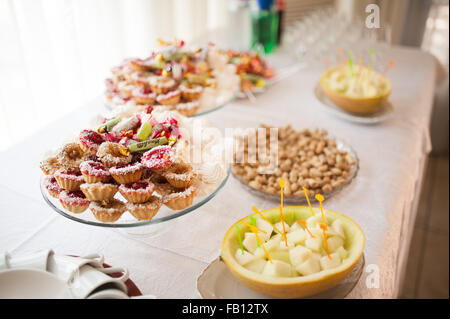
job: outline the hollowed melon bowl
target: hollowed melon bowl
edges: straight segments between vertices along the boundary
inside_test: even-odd
[[[221,253],[221,257],[227,267],[238,280],[251,289],[270,296],[280,298],[300,298],[315,295],[331,288],[335,286],[348,276],[353,269],[357,264],[363,253],[365,242],[365,237],[363,232],[359,226],[353,220],[348,217],[328,209],[324,209],[325,214],[328,221],[332,222],[336,219],[341,219],[345,234],[344,248],[347,250],[348,254],[347,258],[343,260],[342,264],[335,268],[321,271],[312,275],[292,277],[273,277],[250,271],[239,264],[234,257],[236,250],[240,248],[237,231],[234,225],[238,223],[240,230],[244,233],[251,230],[241,222],[251,223],[248,216],[240,220],[231,226],[225,235]],[[299,220],[305,220],[311,216],[309,207],[296,206],[298,207],[284,207],[283,210],[284,221],[290,225]],[[261,212],[273,224],[281,221],[280,212],[279,207]],[[320,214],[320,209],[314,208],[315,214]]]
[[[378,95],[368,97],[350,96],[344,93],[332,89],[329,84],[329,75],[340,68],[345,68],[348,66],[339,65],[325,70],[321,75],[319,84],[325,95],[336,105],[346,111],[357,114],[370,114],[378,112],[383,104],[387,99],[391,93],[392,87],[391,81],[388,78],[377,73],[383,79],[384,87]],[[371,72],[376,72],[372,70]]]

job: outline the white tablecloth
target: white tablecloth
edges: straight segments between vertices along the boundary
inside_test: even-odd
[[[395,109],[393,117],[380,125],[366,126],[345,122],[323,111],[312,91],[322,70],[318,68],[305,69],[271,87],[269,91],[257,97],[256,103],[239,100],[214,113],[207,115],[213,125],[223,129],[234,127],[255,127],[262,123],[277,125],[292,124],[294,128],[318,127],[327,129],[329,133],[349,143],[356,151],[360,160],[360,170],[356,179],[348,188],[326,202],[325,206],[349,216],[360,224],[367,237],[365,252],[366,264],[377,264],[380,272],[379,288],[366,288],[366,271],[349,297],[397,297],[411,233],[411,226],[415,218],[415,198],[420,186],[424,162],[429,149],[428,129],[433,96],[436,64],[431,56],[417,50],[402,48],[393,48],[388,51],[397,65],[388,72],[394,86],[390,100]],[[132,278],[144,293],[150,293],[162,298],[197,298],[196,279],[206,265],[219,255],[222,237],[231,224],[239,218],[251,213],[250,207],[255,204],[261,209],[275,207],[277,203],[262,200],[247,193],[232,176],[223,190],[210,202],[194,212],[164,224],[165,231],[150,238],[129,236],[114,230],[79,224],[56,214],[43,201],[39,188],[40,169],[39,162],[44,151],[60,142],[63,136],[81,128],[93,113],[104,111],[102,103],[98,99],[0,155],[0,173],[0,251],[8,251],[14,255],[52,247],[57,253],[82,255],[97,251],[104,254],[108,263],[128,267]]]

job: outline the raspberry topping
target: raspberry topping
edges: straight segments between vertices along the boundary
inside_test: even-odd
[[[128,184],[124,184],[120,185],[119,189],[121,192],[130,193],[151,193],[155,190],[155,186],[153,183],[145,181],[139,181],[137,182]]]
[[[59,200],[64,203],[69,205],[78,206],[85,206],[89,205],[90,201],[86,199],[86,198],[82,191],[67,191],[65,190],[60,192],[59,196]]]
[[[105,176],[105,177],[110,175],[108,170],[102,163],[93,161],[89,160],[91,161],[86,161],[81,163],[80,166],[81,173],[92,176]]]
[[[153,170],[159,170],[164,169],[170,166],[174,162],[175,158],[175,150],[171,147],[167,145],[162,145],[164,146],[159,146],[152,149],[145,153],[142,158],[142,164],[146,167]]]
[[[62,190],[59,186],[57,182],[55,177],[51,175],[49,175],[45,177],[44,184],[47,190],[58,193],[60,193]]]

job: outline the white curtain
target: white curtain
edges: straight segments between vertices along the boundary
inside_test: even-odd
[[[158,38],[170,40],[176,38],[188,41],[199,38],[211,31],[225,26],[227,19],[227,0],[0,0],[0,150],[4,150],[15,143],[30,136],[37,130],[54,120],[82,105],[87,101],[102,93],[104,89],[103,80],[109,73],[109,69],[120,62],[123,58],[131,56],[147,56],[156,44]]]

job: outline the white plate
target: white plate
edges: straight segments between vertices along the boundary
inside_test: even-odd
[[[337,106],[330,100],[326,96],[323,91],[318,84],[317,84],[314,90],[315,96],[321,103],[325,110],[334,115],[348,121],[361,124],[376,124],[386,120],[392,116],[394,110],[392,105],[389,101],[385,101],[381,106],[381,110],[373,114],[363,115],[358,115],[353,113],[347,112]]]
[[[218,257],[205,268],[197,280],[197,289],[200,295],[204,299],[271,299],[272,297],[254,291],[244,285],[237,279],[233,275],[227,268],[225,264]],[[361,276],[365,262],[363,254],[362,257],[348,277],[346,277],[343,281],[333,288],[314,296],[310,297],[310,299],[337,298],[343,298],[351,292]]]
[[[68,285],[54,275],[43,271],[27,269],[19,269],[15,270],[8,270],[0,272],[0,299],[69,299],[73,298]]]

